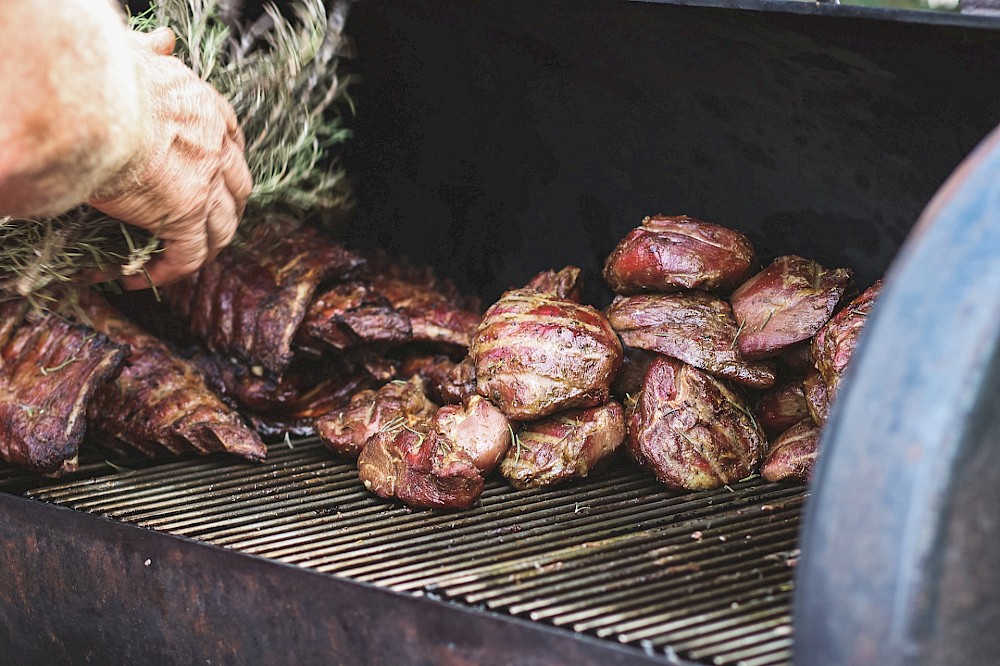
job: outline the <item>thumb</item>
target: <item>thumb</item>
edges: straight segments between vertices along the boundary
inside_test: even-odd
[[[137,32],[132,33],[133,40],[137,45],[145,47],[158,54],[168,56],[173,54],[176,39],[173,30],[168,27],[161,27],[147,33]]]

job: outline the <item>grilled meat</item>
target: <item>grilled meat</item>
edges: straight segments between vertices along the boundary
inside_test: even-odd
[[[778,257],[772,264],[737,288],[730,298],[733,311],[740,328],[737,344],[740,350],[747,358],[758,359],[777,355],[796,343],[810,339],[830,317],[849,289],[853,286],[851,269],[827,270],[818,263],[792,255]]]
[[[477,311],[463,308],[459,299],[455,299],[427,286],[398,279],[377,275],[373,277],[373,287],[391,303],[392,307],[408,318],[411,326],[411,340],[418,342],[428,342],[441,344],[451,348],[467,348],[481,317]]]
[[[815,368],[810,347],[811,340],[807,340],[793,345],[784,350],[775,358],[779,371],[779,375],[794,377],[800,377],[813,371]]]
[[[818,449],[821,432],[811,419],[807,418],[792,427],[778,437],[772,444],[761,470],[761,476],[768,481],[774,482],[789,479],[797,479],[808,482],[811,478]]]
[[[425,422],[414,428],[400,427],[381,430],[372,438],[361,453],[358,462],[359,478],[368,489],[382,497],[397,497],[409,506],[427,508],[462,509],[471,507],[479,498],[484,488],[484,478],[468,454],[463,450],[454,446],[442,433],[433,429],[425,431],[417,428],[428,426]]]
[[[644,218],[641,226],[633,230],[619,243],[606,260],[603,273],[606,283],[617,293],[627,295],[645,292],[669,292],[685,289],[730,289],[740,284],[749,274],[755,251],[748,239],[737,231],[685,216],[673,217],[653,216]]]
[[[816,425],[821,426],[825,425],[829,412],[831,398],[828,387],[819,372],[815,370],[806,376],[802,383],[803,390],[809,413]]]
[[[193,276],[164,289],[165,299],[173,311],[187,321],[192,332],[212,351],[236,357],[275,376],[280,375],[289,365],[293,356],[292,344],[319,283],[333,279],[345,280],[354,278],[364,267],[364,260],[308,227],[295,227],[289,222],[286,228],[275,230],[261,224],[258,232],[244,243],[228,247]]]
[[[417,352],[404,355],[400,362],[398,373],[400,377],[410,377],[417,374],[425,381],[425,389],[430,399],[437,403],[456,402],[462,402],[462,399],[456,400],[445,400],[442,394],[445,386],[449,384],[449,377],[457,365],[450,357],[440,354],[429,354]],[[474,386],[470,394],[474,392]]]
[[[623,362],[614,378],[611,389],[611,393],[620,400],[626,401],[637,396],[641,390],[644,377],[650,363],[659,355],[646,350],[624,346]]]
[[[816,367],[822,376],[829,390],[831,397],[835,396],[841,378],[852,356],[862,328],[880,292],[882,281],[878,281],[836,314],[822,327],[812,340],[812,352]]]
[[[366,344],[402,342],[411,339],[412,331],[410,318],[395,309],[389,301],[377,292],[366,282],[355,281],[349,283],[333,285],[315,298],[309,308],[297,337],[310,347],[320,341],[336,349],[344,349]]]
[[[475,365],[472,358],[468,356],[457,364],[449,371],[447,376],[440,386],[440,392],[442,400],[445,404],[461,404],[468,398],[476,393],[477,387]]]
[[[393,381],[377,390],[364,390],[353,395],[347,406],[324,415],[316,419],[315,430],[320,439],[333,451],[347,458],[357,458],[370,438],[387,426],[397,424],[412,427],[431,418],[437,410],[437,406],[426,397],[424,382],[418,375],[407,381]]]
[[[173,454],[227,452],[255,461],[264,460],[266,450],[259,436],[247,426],[238,414],[213,393],[195,364],[178,356],[157,338],[143,331],[97,295],[81,298],[79,306],[84,317],[94,328],[116,342],[130,346],[131,355],[116,381],[107,384],[98,390],[88,407],[88,421],[94,434],[154,456],[165,451]]]
[[[810,415],[801,380],[792,380],[765,392],[758,401],[754,412],[758,421],[768,435],[773,436],[778,435],[804,419],[808,419]]]
[[[25,316],[25,304],[20,301],[10,301],[0,307],[0,454],[4,460],[43,473],[57,473],[72,470],[79,446],[85,434],[87,408],[95,395],[118,375],[128,354],[129,349],[80,324],[72,324],[53,314]]]
[[[619,448],[625,438],[625,417],[623,407],[613,400],[604,405],[590,409],[568,410],[525,425],[501,462],[501,473],[514,487],[521,488],[550,486],[570,479],[584,477],[607,462]]]
[[[529,281],[525,288],[532,289],[547,295],[580,303],[582,299],[582,291],[583,287],[581,274],[581,270],[575,266],[567,266],[559,271],[550,270],[539,273]]]
[[[484,487],[484,478],[495,466],[510,445],[512,429],[506,417],[484,397],[475,395],[462,406],[454,405],[443,407],[431,416],[424,416],[406,421],[402,414],[388,423],[367,442],[358,459],[359,477],[369,489],[383,497],[397,497],[410,506],[440,508],[468,508],[477,501]]]
[[[608,319],[626,346],[644,349],[667,355],[718,376],[757,388],[773,387],[776,377],[774,368],[770,363],[747,361],[736,347],[737,327],[729,305],[725,301],[704,292],[691,291],[682,293],[656,295],[650,294],[616,298],[607,310]]]
[[[765,453],[767,444],[764,434],[747,409],[741,398],[720,381],[698,369],[666,357],[659,357],[651,363],[645,378],[643,390],[628,416],[628,449],[639,464],[650,469],[661,482],[674,489],[699,490],[714,488],[747,477],[756,470]]]
[[[516,420],[533,420],[570,408],[596,406],[607,401],[611,381],[621,362],[622,348],[618,337],[604,316],[592,307],[545,295],[530,289],[508,291],[485,314],[470,348],[475,367],[478,393],[487,397],[510,418]]]
[[[473,395],[462,405],[447,405],[440,408],[434,416],[433,427],[449,442],[466,453],[485,478],[493,470],[510,447],[513,429],[510,422],[497,407],[481,396]]]

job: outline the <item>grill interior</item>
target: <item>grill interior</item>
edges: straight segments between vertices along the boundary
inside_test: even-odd
[[[625,462],[594,478],[554,489],[518,491],[493,480],[474,509],[463,512],[416,511],[378,498],[364,490],[353,466],[334,459],[316,439],[272,444],[266,464],[251,465],[224,458],[188,460],[127,470],[110,466],[98,453],[83,462],[77,479],[53,483],[5,469],[2,488],[66,507],[406,593],[437,598],[515,616],[634,647],[652,655],[709,664],[773,665],[790,663],[792,642],[790,606],[798,526],[805,490],[802,485],[765,483],[759,476],[716,491],[682,494],[669,491]]]

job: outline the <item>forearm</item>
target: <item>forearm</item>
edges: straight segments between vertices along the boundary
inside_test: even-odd
[[[32,215],[57,214],[88,199],[134,158],[142,142],[143,108],[136,63],[122,14],[110,0],[0,0],[0,215]]]

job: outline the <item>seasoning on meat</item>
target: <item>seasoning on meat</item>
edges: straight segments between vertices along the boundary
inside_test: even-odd
[[[579,410],[568,410],[525,425],[501,462],[501,473],[515,487],[522,488],[550,486],[570,479],[586,477],[592,471],[607,463],[625,439],[625,417],[623,408],[618,402],[610,401],[602,406]]]
[[[646,376],[643,390],[628,417],[628,449],[639,464],[651,470],[659,480],[671,488],[690,490],[711,489],[743,479],[755,471],[763,458],[767,446],[764,434],[740,397],[719,380],[698,369],[667,357],[659,357],[651,363]]]
[[[853,354],[860,333],[881,290],[881,281],[878,281],[837,313],[821,328],[812,340],[812,352],[816,367],[822,376],[829,390],[831,398],[835,396],[842,376]]]
[[[761,470],[761,476],[768,481],[775,482],[788,479],[810,480],[812,476],[821,432],[811,419],[807,418],[792,427],[779,436],[772,444]]]
[[[434,417],[434,428],[443,435],[445,439],[464,451],[485,477],[495,469],[500,460],[511,446],[513,426],[504,414],[484,397],[474,394],[462,405],[447,405],[439,409]]]
[[[87,410],[89,424],[95,434],[154,456],[166,451],[173,454],[227,452],[255,461],[265,459],[266,449],[257,433],[247,426],[239,415],[212,392],[196,365],[172,352],[166,344],[135,325],[100,297],[95,294],[81,299],[79,308],[90,325],[116,342],[130,346],[131,355],[116,381],[107,384],[97,391]]]
[[[71,470],[86,429],[86,411],[94,395],[117,376],[128,354],[127,348],[83,325],[70,323],[54,314],[25,315],[25,302],[14,300],[0,306],[0,445],[0,455],[4,460],[43,473],[53,474]]]
[[[311,228],[302,226],[296,227],[290,222],[285,225],[260,225],[255,235],[244,243],[229,246],[193,276],[163,289],[165,299],[173,311],[188,322],[191,331],[212,351],[236,357],[274,375],[280,375],[290,364],[293,356],[292,343],[319,284],[330,279],[346,280],[354,278],[364,267],[364,260]]]
[[[830,317],[847,292],[853,286],[851,269],[828,270],[818,263],[793,255],[779,257],[769,266],[736,289],[730,300],[740,331],[737,341],[739,349],[747,358],[756,359],[777,355],[792,345],[812,337]]]
[[[395,309],[389,301],[366,282],[355,281],[329,287],[313,300],[298,333],[298,338],[304,340],[307,345],[320,341],[335,349],[345,349],[365,344],[382,343],[396,343],[410,340],[412,333],[410,318]]]
[[[644,218],[641,226],[633,230],[619,243],[606,260],[603,273],[606,283],[617,293],[627,295],[645,292],[669,292],[685,289],[724,290],[736,287],[749,275],[754,257],[754,250],[749,240],[737,231],[686,216],[673,217],[653,216]]]
[[[327,447],[342,456],[353,459],[357,458],[370,438],[391,423],[397,422],[410,428],[429,419],[437,412],[437,406],[427,398],[423,379],[415,375],[408,381],[393,381],[376,390],[364,390],[353,395],[347,406],[324,415],[316,419],[315,428],[317,434]]]
[[[507,291],[485,314],[469,349],[475,365],[478,392],[491,400],[510,418],[516,420],[534,420],[566,409],[599,405],[607,402],[611,380],[620,365],[623,351],[618,337],[604,316],[592,307],[545,295],[531,289]]]
[[[749,361],[741,354],[736,344],[738,330],[729,305],[721,299],[704,292],[691,291],[671,294],[649,294],[615,298],[607,311],[608,319],[626,346],[644,349],[667,355],[718,376],[756,388],[767,388],[774,385],[776,377],[774,368],[770,363]]]

